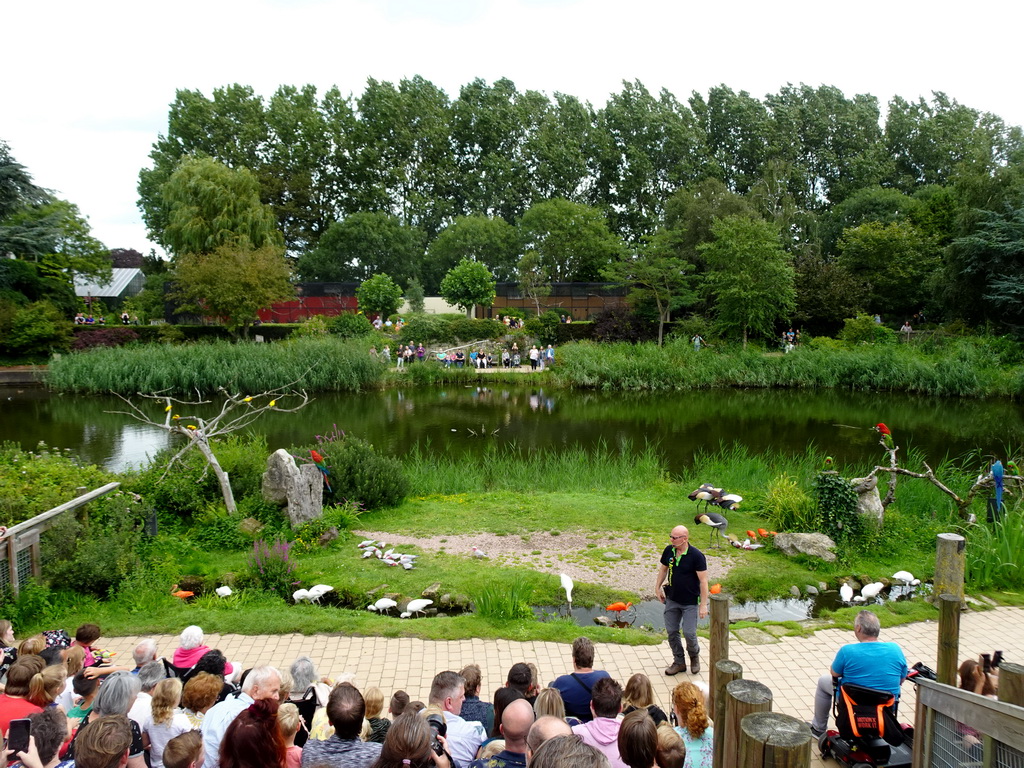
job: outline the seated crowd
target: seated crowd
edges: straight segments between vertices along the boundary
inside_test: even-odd
[[[82,625],[73,639],[60,630],[15,643],[10,622],[0,622],[4,691],[0,698],[0,727],[6,737],[14,720],[29,720],[29,749],[8,753],[8,760],[32,768],[333,768],[515,768],[519,767],[556,768],[710,768],[713,730],[706,714],[705,693],[691,682],[680,683],[673,692],[669,716],[657,705],[650,680],[643,674],[633,675],[624,686],[594,666],[594,645],[588,638],[577,638],[572,647],[572,671],[543,688],[535,664],[516,662],[489,701],[481,699],[481,669],[475,664],[435,675],[426,702],[412,701],[406,691],[394,691],[385,709],[385,693],[375,686],[360,690],[349,679],[333,682],[320,676],[309,656],[299,656],[286,671],[263,664],[236,671],[220,651],[206,647],[199,627],[187,627],[170,659],[160,657],[155,641],[143,639],[133,651],[134,666],[109,666],[95,646],[101,634],[97,625]]]

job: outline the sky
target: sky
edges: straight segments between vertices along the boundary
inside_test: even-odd
[[[39,185],[78,205],[98,238],[111,248],[151,249],[137,205],[138,171],[149,164],[151,145],[167,128],[167,112],[177,89],[198,89],[209,97],[214,88],[240,82],[267,98],[281,85],[315,84],[321,93],[332,86],[358,97],[368,78],[394,82],[420,74],[455,99],[461,86],[479,77],[490,83],[505,76],[523,90],[572,94],[600,108],[627,81],[639,80],[654,93],[664,88],[682,99],[721,83],[761,98],[789,83],[838,86],[847,96],[870,92],[884,105],[896,94],[911,101],[939,90],[967,106],[997,114],[1010,124],[1024,125],[1019,36],[1024,20],[1024,5],[1006,0],[977,0],[969,4],[918,0],[868,0],[855,4],[803,0],[694,2],[682,0],[502,0],[180,0],[174,3],[102,0],[90,2],[11,3],[4,11],[4,73],[0,80],[0,137]]]

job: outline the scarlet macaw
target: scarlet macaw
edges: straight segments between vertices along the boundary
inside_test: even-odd
[[[334,493],[329,482],[329,472],[324,457],[315,450],[311,449],[310,451],[311,459],[314,464],[319,470],[322,473],[328,492]]]

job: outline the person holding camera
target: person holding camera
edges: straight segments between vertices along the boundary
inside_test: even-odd
[[[365,702],[360,692],[349,683],[339,683],[331,692],[326,707],[327,717],[335,733],[325,741],[310,739],[304,744],[301,765],[305,768],[309,766],[330,766],[340,768],[369,768],[381,755],[382,745],[374,742],[365,742],[359,739],[365,712]]]
[[[418,713],[408,711],[396,717],[387,733],[380,756],[370,768],[454,768],[444,747],[445,739],[443,735],[435,735],[435,727]],[[442,716],[434,715],[439,721]]]
[[[476,757],[476,753],[486,737],[486,732],[481,722],[464,720],[460,715],[465,695],[465,678],[453,671],[444,671],[436,675],[432,683],[427,707],[423,713],[429,723],[432,718],[440,718],[447,732],[440,734],[446,736],[447,751],[458,766],[466,766]]]

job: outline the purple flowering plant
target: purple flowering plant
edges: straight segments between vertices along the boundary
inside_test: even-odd
[[[248,558],[248,567],[250,579],[255,587],[274,593],[286,599],[290,596],[294,588],[299,582],[295,575],[296,565],[291,555],[293,543],[276,539],[272,545],[261,539],[253,543],[253,549]]]

